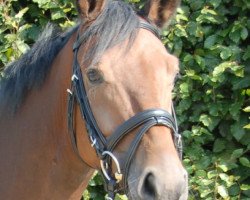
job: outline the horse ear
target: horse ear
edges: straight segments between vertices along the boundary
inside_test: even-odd
[[[146,3],[144,12],[149,19],[153,22],[159,27],[161,28],[169,22],[171,18],[175,13],[177,8],[179,5],[181,1],[182,0],[150,0]]]
[[[86,21],[90,21],[96,18],[101,12],[105,4],[106,0],[77,0],[77,8],[79,13]]]

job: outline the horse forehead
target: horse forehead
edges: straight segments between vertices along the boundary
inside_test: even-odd
[[[146,47],[152,49],[157,49],[159,51],[166,52],[166,50],[160,39],[153,34],[152,32],[142,28],[140,30],[139,28],[138,34],[136,38],[135,43],[138,47],[139,48],[144,48]]]
[[[165,47],[159,39],[153,34],[149,31],[141,28],[138,32],[137,36],[131,46],[127,49],[127,40],[122,44],[116,46],[109,50],[103,55],[101,63],[101,67],[107,77],[110,73],[115,76],[120,75],[124,76],[124,75],[129,73],[132,77],[133,74],[137,76],[137,73],[150,73],[153,77],[153,74],[157,75],[167,75],[164,73],[158,74],[166,70],[168,77],[173,76],[179,71],[179,64],[178,59],[167,51]]]
[[[121,57],[124,58],[125,62],[128,61],[133,65],[134,64],[130,62],[135,62],[138,66],[145,67],[153,67],[152,70],[158,69],[158,71],[160,67],[164,68],[164,67],[168,69],[169,75],[173,72],[174,73],[179,71],[179,62],[178,58],[173,55],[169,53],[163,44],[162,41],[151,32],[145,29],[140,29],[131,48],[128,53],[125,53],[125,56]]]
[[[179,66],[179,62],[178,58],[168,52],[160,39],[155,36],[154,34],[149,31],[141,28],[135,41],[136,49],[139,49],[137,50],[144,53],[140,53],[144,58],[145,59],[151,60],[155,63],[161,62],[165,62],[166,63],[168,68],[173,68],[174,71],[178,71]]]

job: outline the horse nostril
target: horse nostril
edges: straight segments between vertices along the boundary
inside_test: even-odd
[[[151,199],[152,197],[152,199],[156,198],[157,195],[155,177],[152,173],[148,173],[145,177],[142,187],[142,189],[141,193],[145,200],[146,199]]]
[[[138,183],[138,198],[134,199],[149,200],[165,199],[172,200],[186,200],[188,195],[188,191],[187,182],[188,176],[186,171],[182,169],[178,169],[170,171],[171,172],[160,170],[155,169],[157,168],[148,168],[142,173],[141,178]]]

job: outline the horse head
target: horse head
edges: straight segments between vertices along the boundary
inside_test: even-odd
[[[78,30],[78,35],[74,47],[74,62],[69,104],[71,115],[76,110],[74,122],[71,116],[69,121],[76,133],[78,150],[81,158],[90,166],[102,171],[108,192],[112,199],[115,192],[124,192],[132,199],[164,199],[168,200],[187,199],[187,174],[181,162],[180,142],[180,134],[178,133],[172,101],[172,93],[175,78],[179,71],[178,59],[167,51],[158,36],[158,29],[162,28],[168,22],[179,4],[179,1],[169,0],[149,1],[139,16],[131,7],[119,1],[94,1],[78,0],[77,4],[80,15],[81,23]],[[75,100],[77,103],[77,109],[73,109]]]

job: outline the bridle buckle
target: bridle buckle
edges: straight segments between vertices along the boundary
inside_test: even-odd
[[[123,176],[123,173],[122,175],[120,165],[118,160],[114,155],[114,154],[109,151],[103,151],[102,154],[102,156],[106,156],[107,155],[111,157],[111,158],[114,162],[116,166],[117,170],[118,171],[114,173],[114,177],[117,184],[118,183],[122,180]],[[110,180],[112,179],[107,171],[109,166],[105,165],[107,164],[104,160],[100,160],[101,168],[101,169],[103,173],[103,174],[108,181],[112,181]]]
[[[117,181],[118,184],[122,179],[123,178],[123,174],[122,174],[118,172],[115,173],[115,178]]]
[[[177,139],[177,147],[183,146],[182,145],[182,138],[181,134],[178,134],[176,135]]]

